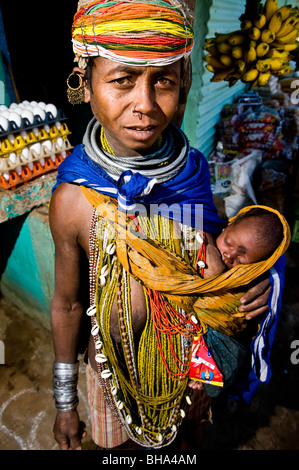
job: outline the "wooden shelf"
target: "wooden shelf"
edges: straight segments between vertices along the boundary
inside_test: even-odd
[[[53,187],[55,184],[57,175],[57,171],[55,171],[41,176],[20,186],[15,189],[0,189],[0,223],[4,222],[15,217],[22,215],[41,205],[46,204],[50,201]]]

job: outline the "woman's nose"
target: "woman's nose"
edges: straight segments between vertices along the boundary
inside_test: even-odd
[[[135,108],[136,112],[139,112],[143,114],[147,114],[151,112],[156,109],[156,95],[154,87],[146,81],[141,81],[135,89],[135,95],[134,100]]]

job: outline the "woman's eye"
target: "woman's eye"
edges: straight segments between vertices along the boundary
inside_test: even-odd
[[[124,76],[126,77],[121,77],[113,80],[113,82],[118,84],[121,85],[127,84],[131,83],[130,77],[128,76]]]
[[[157,83],[164,86],[169,86],[174,84],[174,82],[168,78],[164,77],[160,77],[159,79],[158,77]]]
[[[169,80],[168,79],[164,77],[160,77],[158,80],[159,83],[165,84],[169,83]]]

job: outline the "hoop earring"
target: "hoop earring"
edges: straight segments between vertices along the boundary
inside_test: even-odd
[[[67,83],[67,97],[70,104],[74,105],[83,103],[84,101],[85,96],[84,85],[83,79],[81,75],[74,72],[72,72],[69,76],[66,83]],[[78,77],[79,83],[78,87],[76,88],[71,87],[69,81],[72,76],[74,76]]]
[[[142,112],[138,111],[135,110],[136,106],[135,104],[132,109],[132,113],[135,117],[136,114],[139,120],[142,120]]]

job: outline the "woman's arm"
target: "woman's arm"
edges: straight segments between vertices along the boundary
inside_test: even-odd
[[[76,216],[71,209],[73,205],[69,198],[67,187],[58,187],[53,196],[50,207],[50,225],[55,247],[55,285],[54,294],[51,305],[51,323],[55,360],[60,363],[75,364],[77,360],[78,346],[80,327],[84,308],[81,300],[80,287],[82,251],[78,243],[78,233],[76,221]],[[81,448],[81,440],[84,435],[84,423],[81,423],[76,409],[69,411],[58,411],[54,427],[54,436],[62,450]]]

